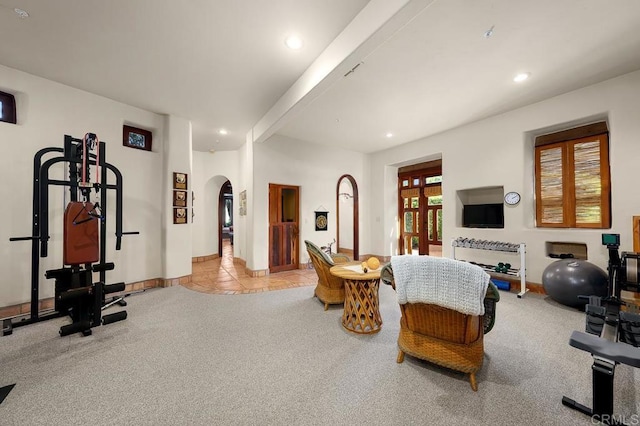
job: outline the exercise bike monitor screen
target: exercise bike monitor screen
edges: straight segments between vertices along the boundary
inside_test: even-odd
[[[620,234],[602,234],[602,245],[619,247],[620,243]]]

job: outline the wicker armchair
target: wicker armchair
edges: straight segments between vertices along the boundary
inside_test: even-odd
[[[339,254],[333,254],[330,256],[313,243],[309,241],[305,240],[305,244],[309,255],[318,276],[318,283],[313,294],[324,304],[324,309],[327,310],[329,304],[339,304],[344,303],[345,297],[344,283],[343,279],[332,275],[329,270],[333,266],[338,263],[345,263],[350,261],[347,255]]]
[[[473,390],[477,392],[477,384],[475,374],[482,366],[484,352],[483,341],[483,336],[491,330],[495,321],[495,306],[500,297],[497,289],[491,281],[484,299],[485,315],[481,316],[468,315],[446,308],[432,304],[418,303],[407,303],[400,306],[402,315],[400,323],[400,331],[398,341],[399,351],[397,359],[398,364],[403,362],[405,353],[441,366],[465,373],[470,375],[470,383]],[[395,289],[392,266],[388,264],[381,270],[381,280]]]

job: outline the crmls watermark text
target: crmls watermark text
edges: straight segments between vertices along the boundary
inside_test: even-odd
[[[640,425],[640,414],[624,415],[615,415],[603,414],[599,415],[597,414],[591,416],[591,424],[603,424],[607,425],[616,424],[620,424],[632,426],[633,425]]]

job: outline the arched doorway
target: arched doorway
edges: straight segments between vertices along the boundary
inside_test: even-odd
[[[218,254],[221,258],[223,255],[223,248],[224,244],[229,244],[233,247],[233,193],[231,184],[228,180],[221,186],[218,199]]]
[[[358,189],[356,181],[351,175],[345,174],[338,179],[336,190],[337,234],[337,244],[336,249],[339,253],[341,248],[346,251],[353,249],[353,260],[359,260],[359,206]],[[345,247],[350,244],[353,247]]]

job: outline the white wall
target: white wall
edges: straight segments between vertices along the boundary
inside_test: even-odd
[[[193,186],[192,163],[192,128],[189,120],[175,116],[165,116],[165,131],[166,139],[164,149],[164,174],[163,181],[164,185],[163,196],[163,253],[164,257],[162,278],[176,278],[192,274],[192,267],[191,203],[190,194]],[[173,224],[173,172],[187,173],[187,224]]]
[[[252,131],[246,135],[246,143],[239,150],[239,183],[238,188],[233,190],[238,192],[238,197],[245,190],[247,212],[242,216],[238,215],[238,221],[234,223],[234,255],[245,260],[248,268],[253,269],[255,252],[253,241],[254,230],[253,215],[253,198],[254,176],[254,161],[253,157],[254,153]],[[238,201],[238,209],[240,205],[240,201]]]
[[[241,227],[238,213],[240,188],[239,177],[239,151],[217,151],[213,154],[193,151],[193,167],[194,183],[193,188],[195,196],[194,206],[195,214],[192,226],[193,238],[193,256],[205,256],[218,253],[218,204],[220,188],[228,179],[232,185],[233,197],[234,249],[234,257],[239,257],[240,250],[245,252],[243,239],[236,241],[235,236]]]
[[[31,242],[9,242],[10,237],[29,236],[31,232],[32,216],[33,155],[40,149],[46,147],[62,147],[65,133],[81,139],[88,132],[96,133],[101,141],[106,141],[106,160],[121,171],[123,178],[123,231],[139,231],[140,235],[123,236],[121,251],[115,251],[114,192],[109,190],[107,260],[115,263],[115,270],[107,273],[108,282],[132,282],[162,276],[161,240],[163,195],[163,120],[162,116],[12,69],[0,65],[0,90],[15,94],[18,108],[18,125],[0,122],[0,169],[3,183],[0,187],[0,195],[4,201],[0,214],[0,271],[0,307],[30,301]],[[43,278],[45,270],[62,268],[62,214],[69,194],[60,187],[52,187],[50,191],[49,218],[50,230],[49,257],[40,259],[40,297],[51,297],[54,293],[54,281]],[[153,153],[124,147],[122,143],[122,127],[124,122],[153,131]],[[63,165],[59,164],[51,169],[50,178],[67,179],[68,174]]]
[[[232,182],[235,197],[247,189],[248,216],[237,217],[238,199],[234,198],[235,256],[245,259],[250,270],[268,269],[268,183],[299,185],[301,189],[301,237],[323,245],[336,236],[335,190],[338,177],[350,173],[358,183],[360,199],[360,252],[384,255],[397,253],[397,166],[443,157],[444,255],[450,254],[449,240],[459,236],[527,243],[528,281],[540,283],[542,271],[553,260],[545,256],[545,241],[566,241],[587,243],[589,260],[605,269],[608,255],[600,243],[601,230],[551,230],[534,228],[533,169],[533,136],[546,131],[606,118],[611,131],[610,143],[613,219],[612,232],[621,234],[621,250],[632,250],[631,217],[640,214],[640,198],[628,194],[635,184],[635,169],[640,153],[640,119],[640,72],[633,73],[370,156],[354,152],[331,149],[278,136],[254,145],[249,134],[242,149],[205,159],[198,152],[191,172],[190,125],[187,120],[155,114],[12,69],[0,65],[0,90],[16,94],[18,106],[18,126],[0,122],[0,169],[5,183],[0,189],[5,208],[1,210],[0,261],[0,307],[30,300],[30,242],[9,242],[9,237],[31,234],[32,161],[35,151],[48,146],[62,147],[64,134],[80,137],[91,131],[107,142],[107,161],[119,168],[124,177],[124,231],[140,231],[140,235],[124,236],[121,251],[114,251],[113,194],[109,194],[108,259],[117,265],[108,275],[109,282],[131,282],[163,276],[167,278],[190,274],[190,256],[211,254],[212,241],[200,238],[208,231],[197,219],[206,217],[207,198],[197,196],[218,186],[216,179],[226,177]],[[501,230],[475,230],[456,226],[455,191],[486,186],[503,186],[505,191],[518,191],[524,197],[518,206],[505,208],[505,228]],[[190,188],[196,189],[196,218],[191,239],[191,226],[169,224],[170,187],[168,182],[173,167],[191,174]],[[62,188],[50,189],[50,232],[49,257],[41,260],[41,297],[53,296],[53,282],[43,278],[44,270],[62,267],[62,213],[67,199]],[[181,261],[170,271],[163,271],[162,243],[176,238],[160,231],[179,227],[189,233],[187,248],[179,250]],[[122,124],[127,123],[154,131],[153,153],[122,147]],[[321,206],[329,210],[329,231],[315,232],[314,211]],[[63,165],[51,169],[51,178],[67,177]],[[164,150],[180,155],[179,164],[164,158]],[[167,244],[167,258],[173,258],[174,245]],[[308,260],[301,244],[300,261]],[[175,137],[164,136],[173,131]]]
[[[607,252],[601,244],[601,233],[608,232],[621,234],[621,250],[632,250],[632,216],[640,214],[640,197],[636,196],[637,165],[640,154],[640,101],[640,72],[635,72],[611,80],[559,96],[522,108],[372,155],[370,182],[372,188],[384,188],[384,203],[372,204],[371,216],[382,219],[383,227],[371,227],[372,248],[375,253],[390,255],[397,253],[397,165],[411,163],[415,159],[442,153],[443,164],[444,228],[443,252],[446,257],[450,252],[450,241],[459,236],[527,244],[527,281],[540,283],[544,268],[554,260],[546,256],[545,241],[564,241],[586,243],[588,248],[588,260],[606,270]],[[536,134],[595,121],[607,118],[610,130],[610,154],[612,193],[612,226],[611,230],[539,229],[534,226],[533,138]],[[519,205],[505,208],[505,228],[498,230],[469,229],[456,226],[456,191],[487,186],[504,186],[504,191],[518,191],[523,197]]]
[[[268,191],[269,183],[273,183],[300,186],[300,262],[304,263],[309,259],[302,241],[309,240],[319,245],[324,245],[336,238],[336,188],[338,180],[343,174],[351,174],[358,183],[361,207],[368,204],[369,196],[368,184],[364,180],[366,155],[345,150],[327,149],[321,146],[276,135],[264,142],[254,145],[254,200],[253,213],[256,217],[255,237],[253,241],[256,253],[255,264],[251,269],[268,269],[268,210],[269,206]],[[322,205],[328,212],[328,231],[315,231],[315,211]],[[360,217],[360,229],[368,229],[368,214]],[[361,244],[368,244],[368,236],[360,232]]]

